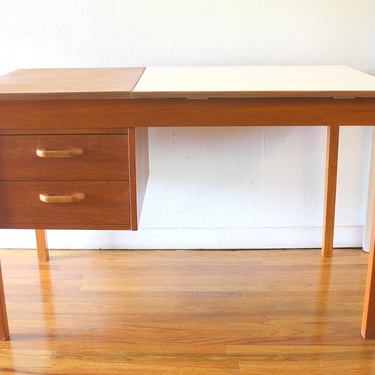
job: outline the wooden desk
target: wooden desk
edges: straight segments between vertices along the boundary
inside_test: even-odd
[[[113,229],[136,230],[148,176],[148,155],[147,126],[300,126],[313,125],[328,126],[327,146],[326,185],[324,212],[322,255],[332,256],[335,205],[339,125],[373,125],[375,121],[375,78],[344,66],[266,66],[261,67],[140,68],[94,69],[52,69],[16,71],[0,78],[0,228],[37,228],[39,247],[46,248],[44,241],[44,229]],[[367,338],[375,337],[375,306],[374,237],[373,233],[363,320],[362,335]],[[0,338],[9,339],[9,333],[2,280],[0,272]]]

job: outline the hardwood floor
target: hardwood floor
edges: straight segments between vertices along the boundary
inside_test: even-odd
[[[363,340],[360,335],[364,289],[368,255],[358,250],[336,250],[332,259],[322,259],[318,250],[282,251],[51,251],[51,261],[39,264],[35,251],[0,250],[11,335],[11,342],[0,342],[0,374],[127,374],[178,375],[267,374],[290,375],[329,374],[352,375],[375,374],[375,340]]]

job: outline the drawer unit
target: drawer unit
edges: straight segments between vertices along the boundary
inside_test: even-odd
[[[134,225],[131,219],[132,206],[131,201],[130,174],[129,139],[127,134],[105,134],[67,135],[0,135],[0,226],[4,228],[77,229],[133,229]]]
[[[113,134],[111,135],[34,135],[0,136],[0,180],[120,180],[129,180],[128,155],[128,136],[124,134]]]

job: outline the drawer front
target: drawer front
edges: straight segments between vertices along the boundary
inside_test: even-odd
[[[128,136],[124,134],[113,134],[111,135],[60,135],[0,136],[0,180],[129,180],[128,154]]]
[[[4,181],[0,183],[0,228],[31,228],[54,229],[130,229],[130,213],[129,184],[125,181],[99,181],[95,182],[81,181],[58,182],[44,181],[39,182]]]

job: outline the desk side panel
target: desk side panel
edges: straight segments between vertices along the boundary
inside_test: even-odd
[[[146,191],[149,174],[149,159],[148,136],[148,128],[142,127],[144,128],[129,128],[129,159],[130,161],[129,166],[130,184],[131,206],[131,229],[136,230],[138,229],[144,199]]]

